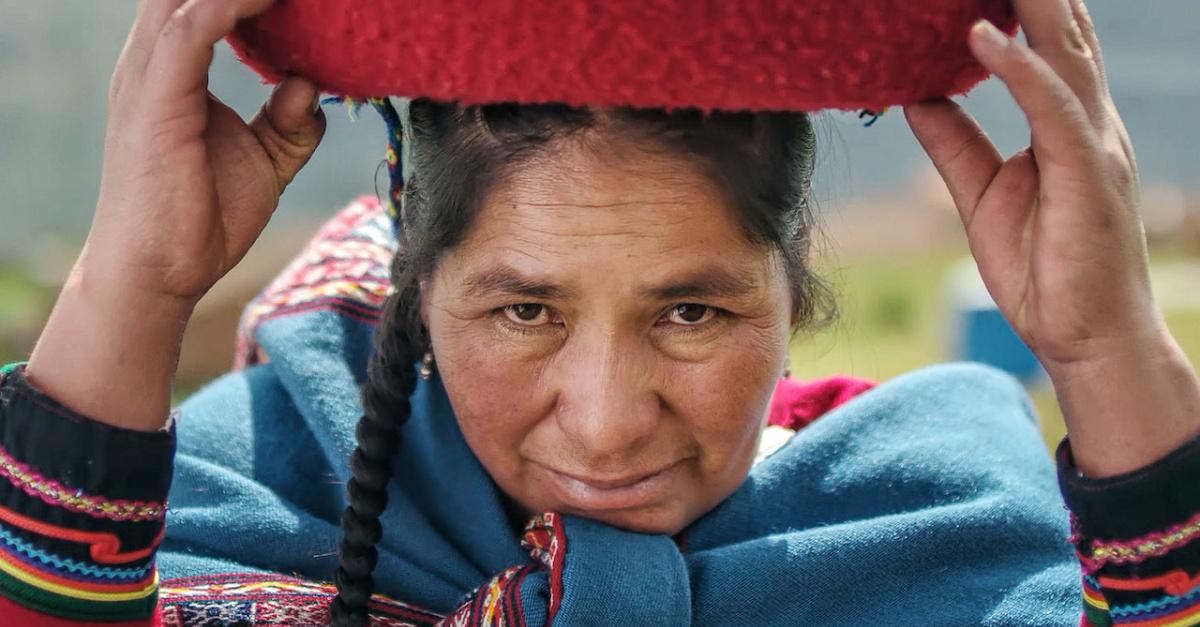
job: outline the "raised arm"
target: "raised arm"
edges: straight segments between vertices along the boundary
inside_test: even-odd
[[[268,221],[285,186],[313,153],[325,129],[314,86],[300,79],[285,80],[249,124],[207,92],[207,77],[214,46],[241,19],[266,9],[273,0],[141,0],[135,24],[113,75],[102,179],[92,229],[28,364],[0,370],[0,615],[5,625],[150,624],[156,608],[155,552],[161,540],[174,451],[174,432],[165,429],[182,334],[196,301],[242,258]]]
[[[1195,496],[1195,479],[1200,473],[1200,380],[1168,330],[1152,294],[1141,215],[1136,165],[1130,141],[1110,96],[1096,33],[1082,0],[1013,0],[1029,45],[982,23],[973,28],[969,42],[978,59],[1005,83],[1028,119],[1032,134],[1030,146],[1005,160],[971,116],[950,101],[941,100],[907,108],[910,125],[943,176],[959,210],[982,277],[1002,313],[1043,364],[1056,390],[1070,434],[1059,450],[1060,484],[1074,518],[1073,540],[1083,569],[1085,624],[1192,625],[1200,618],[1200,556],[1193,541],[1200,537],[1200,499]]]
[[[114,426],[152,431],[165,425],[183,330],[197,301],[243,257],[271,217],[282,191],[315,150],[324,132],[324,119],[316,105],[318,95],[312,84],[297,77],[283,81],[249,124],[206,90],[214,45],[232,31],[237,21],[265,10],[274,0],[141,0],[133,28],[113,74],[102,180],[92,230],[25,370],[32,383],[74,411]]]
[[[944,178],[960,212],[979,271],[1001,311],[1046,368],[1064,412],[1075,462],[1080,472],[1099,479],[1148,466],[1200,433],[1200,381],[1168,330],[1152,294],[1141,214],[1137,174],[1131,143],[1110,96],[1096,35],[1082,0],[1018,0],[1014,3],[1030,45],[1008,37],[985,22],[975,26],[969,41],[978,59],[1006,84],[1027,117],[1033,134],[1030,146],[1005,160],[973,119],[958,106],[944,99],[906,109],[912,128]]]

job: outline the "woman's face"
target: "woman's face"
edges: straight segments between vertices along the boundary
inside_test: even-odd
[[[749,241],[717,188],[686,160],[592,133],[563,143],[550,155],[525,164],[486,199],[467,238],[444,257],[424,290],[422,311],[442,378],[466,441],[500,488],[528,513],[558,511],[645,533],[676,534],[733,492],[749,472],[770,398],[785,359],[792,313],[788,280],[779,254]]]

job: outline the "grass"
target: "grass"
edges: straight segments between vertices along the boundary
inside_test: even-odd
[[[48,297],[44,289],[38,285],[22,270],[6,265],[0,265],[0,365],[25,359],[45,315]]]
[[[837,374],[850,374],[878,381],[882,381],[927,365],[952,360],[947,330],[953,321],[945,290],[946,277],[964,256],[954,251],[939,251],[913,258],[843,262],[844,269],[826,274],[840,290],[840,318],[835,326],[811,337],[798,337],[792,348],[792,370],[796,378],[812,378]],[[1063,419],[1052,389],[1048,384],[1032,385],[1029,391],[1041,419],[1044,439],[1050,447],[1055,447],[1065,434]],[[1200,309],[1168,311],[1168,324],[1194,366],[1200,365]],[[1178,257],[1169,255],[1155,257],[1155,265],[1174,263]]]

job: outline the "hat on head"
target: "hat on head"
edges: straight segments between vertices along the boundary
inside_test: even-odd
[[[272,83],[291,73],[307,76],[324,92],[354,99],[421,96],[470,104],[501,102],[737,110],[883,109],[939,96],[962,94],[988,76],[967,48],[967,31],[978,19],[988,19],[1011,34],[1018,26],[1008,0],[353,0],[281,0],[261,15],[240,24],[229,40],[238,57]]]

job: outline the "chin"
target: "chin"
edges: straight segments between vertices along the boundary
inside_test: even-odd
[[[704,512],[694,515],[688,515],[678,508],[669,507],[661,509],[656,508],[633,510],[601,511],[577,511],[563,510],[562,513],[603,523],[623,530],[650,535],[662,535],[673,536],[679,533],[701,516]]]

